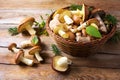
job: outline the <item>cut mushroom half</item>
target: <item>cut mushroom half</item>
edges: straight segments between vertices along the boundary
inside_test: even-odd
[[[66,72],[68,70],[69,66],[70,64],[71,66],[72,61],[67,58],[68,57],[58,56],[54,56],[52,62],[52,68],[57,71],[60,72]]]
[[[17,44],[16,43],[12,43],[8,46],[8,50],[13,51],[11,52],[18,53],[20,51],[24,51],[22,49],[18,49],[17,46]]]
[[[32,28],[33,22],[36,20],[32,17],[28,17],[26,18],[22,21],[21,22],[19,26],[18,27],[18,32],[20,33],[24,31],[28,31],[30,35],[35,35],[36,33],[36,31]]]
[[[34,47],[29,50],[29,54],[31,55],[35,55],[36,59],[40,62],[43,61],[43,58],[40,56],[41,48],[40,46],[36,46]]]
[[[36,35],[32,35],[29,40],[22,41],[20,44],[21,48],[26,48],[36,46],[41,44],[41,39]]]
[[[34,64],[33,60],[29,59],[24,57],[24,52],[23,51],[19,51],[16,55],[15,59],[15,63],[18,64],[21,62],[29,66],[32,66]]]

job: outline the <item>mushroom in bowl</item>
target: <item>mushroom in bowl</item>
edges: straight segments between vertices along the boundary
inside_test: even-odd
[[[77,8],[73,10],[72,8],[71,10],[71,6],[56,10],[55,12],[51,14],[49,18],[47,19],[46,28],[49,34],[50,35],[54,38],[57,44],[62,51],[73,56],[88,56],[96,53],[99,48],[109,39],[112,37],[116,30],[116,25],[109,25],[110,29],[109,27],[109,31],[104,22],[106,20],[105,17],[108,14],[103,10],[96,10],[98,8],[92,9],[94,10],[89,10],[89,7],[91,7],[84,4],[80,5],[77,5],[82,9]],[[97,11],[98,12],[93,11],[95,10]],[[56,24],[51,24],[54,23]]]

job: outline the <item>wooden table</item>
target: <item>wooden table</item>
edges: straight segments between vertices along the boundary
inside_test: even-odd
[[[46,17],[45,14],[51,14],[51,10],[53,10],[70,5],[74,3],[78,4],[85,3],[88,5],[92,5],[101,8],[117,17],[118,21],[118,29],[120,26],[120,1],[118,0],[82,0],[84,1],[76,0],[0,0],[0,80],[120,80],[120,43],[116,44],[106,44],[98,51],[99,53],[93,56],[92,56],[85,58],[78,58],[67,55],[63,53],[64,56],[68,56],[73,62],[72,66],[70,67],[70,71],[66,73],[59,73],[55,71],[51,68],[51,59],[54,55],[52,51],[51,50],[51,43],[55,43],[51,37],[41,36],[40,36],[42,43],[43,45],[44,43],[44,48],[42,52],[42,55],[45,59],[45,63],[41,64],[36,64],[32,67],[30,67],[23,65],[18,65],[12,64],[14,60],[14,54],[11,52],[6,48],[10,43],[14,42],[18,44],[19,47],[20,42],[30,38],[28,37],[30,36],[25,37],[20,34],[16,36],[11,36],[8,32],[8,28],[18,26],[19,23],[24,17],[29,16],[34,16],[37,21],[41,21],[39,17],[40,15],[44,16],[44,19],[47,19],[47,15]],[[29,56],[25,56],[27,57],[32,58],[34,57]]]

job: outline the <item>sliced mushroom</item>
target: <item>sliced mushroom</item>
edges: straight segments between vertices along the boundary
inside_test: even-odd
[[[37,45],[40,45],[41,44],[41,39],[37,35],[32,35],[29,40],[25,40],[25,41],[21,42],[21,44],[20,44],[21,48],[28,48],[28,47],[32,47]],[[36,40],[36,41],[35,40]],[[35,42],[34,41],[35,41]]]
[[[52,68],[57,71],[62,72],[64,72],[68,70],[69,66],[72,62],[66,57],[60,56],[54,56],[52,62]]]
[[[29,59],[24,57],[24,52],[23,51],[19,51],[16,55],[15,59],[15,63],[18,64],[21,62],[29,66],[32,66],[34,64],[33,60]]]
[[[28,31],[30,35],[35,35],[36,33],[36,31],[32,28],[33,22],[36,20],[32,17],[28,17],[26,18],[22,21],[18,27],[18,31],[19,33],[24,31]]]
[[[73,23],[73,20],[67,15],[64,16],[65,23],[69,25]]]
[[[107,29],[103,21],[99,15],[97,13],[95,16],[98,20],[100,23],[100,31],[105,32],[103,33],[107,33]]]
[[[12,43],[8,46],[8,50],[10,50],[15,53],[18,53],[20,51],[24,51],[21,49],[17,49],[17,44],[16,43]]]
[[[60,22],[58,18],[59,18],[59,14],[56,14],[53,19],[53,20],[50,21],[49,26],[51,29],[52,31],[58,24],[59,26]]]
[[[29,54],[31,55],[35,55],[36,59],[40,62],[44,60],[43,59],[40,55],[41,48],[39,47],[41,46],[36,46],[34,47],[29,50]]]

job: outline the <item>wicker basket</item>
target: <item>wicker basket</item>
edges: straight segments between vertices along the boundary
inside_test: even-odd
[[[53,32],[50,28],[49,25],[50,20],[51,20],[54,13],[53,12],[47,20],[46,25],[46,29],[50,36],[52,36],[56,42],[59,48],[65,53],[73,56],[80,57],[84,57],[95,54],[96,52],[97,54],[97,50],[100,49],[100,48],[108,39],[112,37],[116,30],[116,26],[114,26],[108,34],[103,36],[101,39],[99,39],[86,43],[77,42],[73,41],[67,40],[63,38],[58,35],[57,35],[54,33]]]

